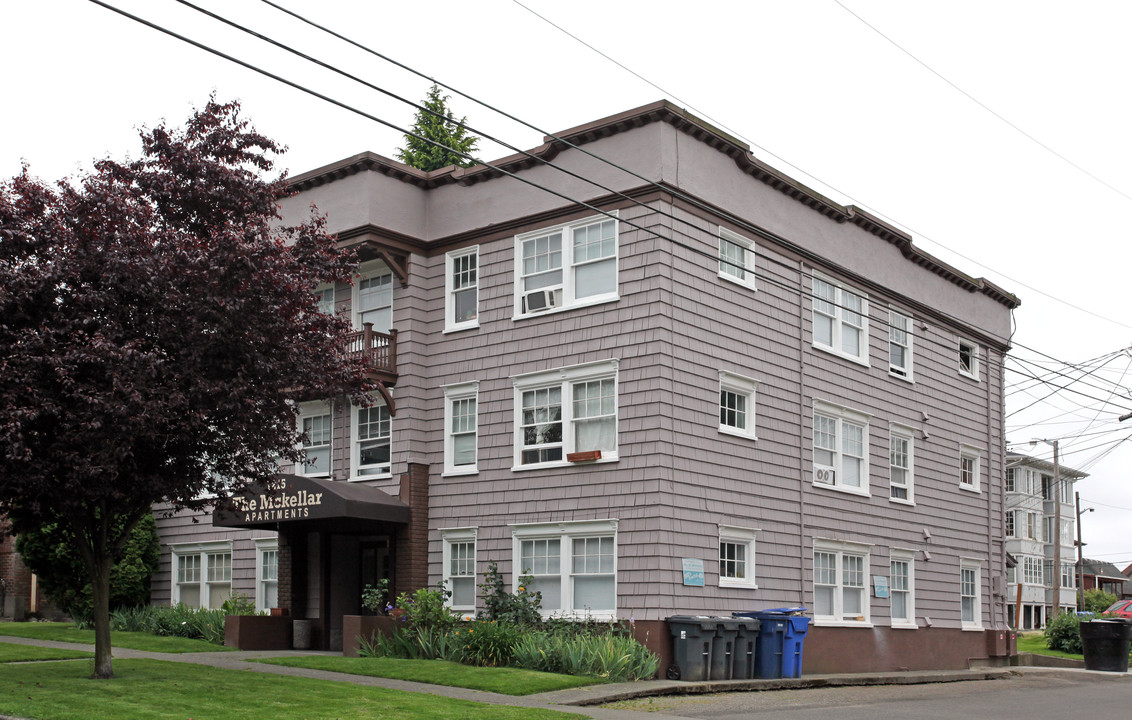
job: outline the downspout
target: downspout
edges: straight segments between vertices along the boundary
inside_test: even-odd
[[[799,285],[804,290],[798,294],[798,328],[799,396],[798,439],[798,475],[799,479],[798,532],[799,539],[798,548],[799,591],[798,606],[805,606],[805,563],[806,557],[805,546],[805,497],[806,479],[804,465],[804,449],[807,386],[806,377],[806,353],[804,329],[806,286],[803,259],[798,259]]]
[[[992,424],[995,414],[991,407],[992,393],[992,384],[997,386],[1002,372],[997,372],[996,382],[992,383],[992,370],[997,371],[1004,358],[1000,352],[998,364],[987,363],[986,403],[987,413],[986,433],[987,437],[988,469],[988,481],[991,485],[987,494],[988,523],[986,527],[987,537],[988,576],[990,593],[990,609],[991,629],[1005,626],[999,622],[999,603],[995,590],[995,573],[999,568],[994,547],[995,502],[997,498],[1004,507],[1004,496],[999,500],[999,493],[1004,483],[991,481],[996,478],[995,471],[1001,464],[996,462],[1002,449],[1002,443],[995,443],[995,428]],[[998,515],[999,524],[1003,523],[1001,511]],[[988,345],[988,361],[992,350]],[[1000,397],[998,402],[1003,403],[1005,398]]]

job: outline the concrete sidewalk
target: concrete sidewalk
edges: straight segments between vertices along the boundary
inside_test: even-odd
[[[116,647],[112,651],[117,659],[140,658],[207,665],[219,668],[316,679],[429,694],[491,704],[550,709],[581,714],[585,717],[613,720],[666,720],[676,717],[658,713],[611,709],[597,706],[618,701],[656,696],[748,692],[874,685],[900,685],[1004,679],[1030,673],[1059,674],[1094,674],[1082,669],[1036,667],[983,668],[967,670],[926,671],[850,674],[809,675],[799,678],[690,682],[661,680],[596,685],[519,697],[468,689],[326,671],[266,664],[254,661],[267,658],[305,656],[339,656],[338,652],[298,651],[226,651],[182,654],[142,651]],[[79,650],[93,651],[92,645],[0,636],[0,642]],[[1109,677],[1115,673],[1098,673]]]

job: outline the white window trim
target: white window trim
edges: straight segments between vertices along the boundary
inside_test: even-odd
[[[351,287],[351,322],[355,330],[359,332],[363,330],[359,315],[360,305],[360,280],[387,274],[391,276],[391,287],[396,285],[396,276],[383,260],[372,260],[359,264],[355,280]],[[392,313],[396,303],[395,290],[390,302],[391,322],[392,326]]]
[[[570,467],[576,464],[566,460],[567,455],[575,451],[575,440],[573,430],[573,406],[572,395],[569,391],[573,383],[612,378],[614,382],[614,396],[617,407],[617,413],[614,418],[614,434],[618,448],[611,452],[603,451],[601,460],[584,463],[588,465],[617,462],[619,449],[619,422],[617,417],[620,413],[618,371],[619,359],[611,359],[520,375],[512,376],[514,388],[514,404],[513,471],[519,471],[560,467]],[[522,391],[557,386],[562,387],[563,460],[540,463],[522,464]]]
[[[263,568],[263,553],[272,551],[276,552],[278,562],[278,538],[255,538],[256,552],[256,570],[255,603],[257,612],[263,612],[268,610],[265,603]],[[267,582],[275,582],[278,596],[278,574],[276,580]]]
[[[838,423],[837,442],[835,474],[833,483],[817,482],[817,470],[820,466],[813,460],[815,427],[811,426],[811,441],[810,445],[812,465],[815,470],[812,476],[812,485],[817,488],[866,497],[870,497],[870,422],[871,416],[865,413],[838,405],[815,399],[813,403],[814,413],[819,413],[836,419]],[[843,469],[840,460],[843,453],[843,425],[846,421],[863,426],[863,452],[861,472],[862,487],[858,488],[841,484],[839,480]]]
[[[329,416],[330,420],[331,436],[328,467],[326,472],[308,471],[305,462],[301,461],[295,464],[293,469],[294,474],[306,477],[329,478],[333,477],[334,457],[335,449],[333,435],[334,420],[333,405],[327,401],[311,401],[298,404],[298,414],[296,420],[300,435],[302,434],[304,419],[313,416]],[[303,451],[303,444],[299,441],[298,448]]]
[[[960,620],[963,631],[980,631],[984,629],[982,622],[982,561],[978,559],[960,557]],[[973,570],[975,573],[974,620],[970,622],[962,620],[962,570]]]
[[[446,253],[445,260],[445,325],[443,333],[448,333],[477,328],[479,327],[479,291],[480,287],[479,244]],[[453,282],[454,261],[469,255],[476,255],[476,283],[474,287],[476,295],[476,317],[470,321],[458,322],[454,321],[455,305],[455,288]]]
[[[912,427],[896,423],[890,423],[890,446],[889,453],[891,454],[891,437],[897,437],[906,440],[908,444],[908,466],[906,472],[906,486],[908,497],[905,499],[892,497],[891,486],[891,455],[889,464],[890,480],[889,498],[890,502],[915,506],[915,453],[914,444],[915,432]]]
[[[889,376],[914,384],[914,320],[912,316],[890,306],[889,311],[889,343],[888,347],[889,357]],[[901,369],[891,364],[891,348],[892,342],[891,335],[894,316],[898,316],[906,320],[906,327],[905,331],[906,341],[905,366]]]
[[[363,407],[351,404],[350,409],[350,471],[348,481],[353,482],[388,478],[392,476],[392,439],[394,435],[394,418],[390,415],[390,467],[388,472],[370,475],[360,475],[360,469],[359,424],[359,412]],[[385,406],[384,402],[380,401],[375,404]]]
[[[471,605],[455,605],[450,598],[445,602],[451,609],[462,613],[463,619],[470,619],[474,618],[478,596],[478,547],[477,538],[479,530],[475,527],[465,527],[461,528],[449,528],[440,530],[442,541],[442,576],[447,590],[451,591],[451,544],[456,543],[473,543],[473,587],[477,589],[473,591],[473,601]]]
[[[814,270],[812,276],[810,297],[811,305],[811,335],[812,345],[815,349],[826,352],[866,367],[870,367],[869,356],[870,347],[869,324],[869,314],[870,308],[868,295],[847,284],[843,283]],[[836,288],[834,302],[836,315],[832,326],[832,345],[819,344],[816,335],[813,331],[813,314],[817,312],[813,284],[814,280],[828,283]],[[841,347],[842,327],[845,323],[844,314],[847,310],[844,306],[842,294],[847,291],[860,298],[862,302],[860,314],[862,319],[860,355],[852,355],[843,351]]]
[[[758,589],[756,569],[756,539],[757,529],[723,525],[719,525],[719,544],[726,542],[744,546],[746,550],[746,578],[731,578],[722,576],[722,568],[719,569],[718,580],[720,587],[752,589]]]
[[[722,279],[757,292],[756,281],[756,255],[757,247],[754,241],[739,235],[719,225],[718,232],[719,244],[718,248],[719,258],[719,265],[718,276]],[[728,242],[739,247],[743,252],[743,278],[737,277],[724,269],[723,252],[723,242]]]
[[[570,222],[543,228],[515,236],[515,278],[514,291],[513,320],[528,319],[619,300],[619,272],[621,256],[619,212],[614,210],[607,215],[596,215]],[[523,298],[524,290],[522,268],[522,244],[524,240],[559,232],[563,232],[562,255],[562,306],[536,312],[523,313]],[[614,223],[614,235],[617,246],[614,261],[614,291],[577,300],[574,296],[575,288],[573,253],[573,230],[611,219]]]
[[[444,398],[444,469],[443,476],[469,475],[478,473],[479,421],[478,382],[471,382],[443,386]],[[452,427],[453,416],[452,409],[453,401],[472,399],[476,401],[476,462],[471,465],[456,466]]]
[[[513,561],[512,592],[516,592],[523,569],[519,565],[522,541],[540,539],[560,539],[560,564],[562,609],[543,609],[543,618],[552,616],[579,619],[611,620],[616,618],[617,608],[607,608],[579,609],[565,606],[572,604],[573,592],[571,560],[573,539],[577,538],[613,536],[613,593],[615,605],[617,600],[618,560],[617,519],[603,519],[588,521],[512,525],[512,555]]]
[[[337,313],[337,295],[335,285],[331,283],[319,283],[315,288],[316,295],[320,296],[327,290],[331,291],[331,314],[332,315]]]
[[[981,349],[978,343],[959,337],[957,345],[957,352],[956,359],[958,367],[958,373],[962,376],[969,378],[977,382],[980,382],[980,371]],[[959,360],[960,354],[964,345],[970,349],[971,363],[970,371],[965,370]]]
[[[209,589],[207,555],[211,554],[226,553],[233,556],[233,546],[231,541],[218,541],[214,542],[183,543],[170,545],[171,604],[175,605],[181,602],[180,593],[180,584],[177,580],[178,570],[178,557],[197,555],[200,560],[199,599],[201,608],[208,608]],[[230,593],[234,590],[231,578],[229,581]]]
[[[722,433],[753,440],[757,440],[756,427],[756,393],[758,381],[752,378],[724,371],[719,371],[719,395],[725,390],[746,397],[746,428],[741,429],[719,422],[718,429]],[[720,406],[717,398],[716,409],[719,415]]]
[[[959,488],[964,491],[976,493],[981,493],[982,456],[984,451],[980,448],[960,443],[960,469]],[[964,484],[962,480],[962,465],[964,459],[969,459],[973,460],[973,485]]]
[[[907,600],[908,620],[897,620],[890,615],[890,626],[895,629],[919,629],[916,621],[915,600],[916,591],[915,576],[915,561],[916,551],[910,549],[890,548],[890,569],[892,561],[904,562],[908,563],[908,581]],[[891,596],[892,590],[890,581],[890,611],[891,609]]]
[[[844,588],[842,574],[843,570],[842,555],[849,554],[864,557],[863,565],[864,585],[862,589],[864,614],[862,620],[845,620],[841,611],[841,592],[835,592],[834,597],[835,614],[831,616],[820,616],[816,614],[816,605],[815,603],[814,625],[834,627],[872,627],[871,618],[871,595],[870,591],[871,569],[870,555],[871,545],[860,543],[833,540],[822,538],[814,538],[812,558],[817,552],[837,553],[839,557],[837,572],[837,590]],[[811,573],[811,591],[816,593],[816,566]]]

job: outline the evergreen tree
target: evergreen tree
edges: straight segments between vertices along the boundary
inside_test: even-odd
[[[439,86],[433,84],[422,104],[427,110],[417,111],[412,129],[413,133],[443,146],[435,145],[412,135],[405,134],[405,147],[397,150],[397,159],[403,163],[427,172],[451,165],[468,168],[472,163],[460,154],[472,154],[477,148],[479,137],[469,134],[465,125],[466,117],[456,120],[447,105],[450,96],[442,96]]]

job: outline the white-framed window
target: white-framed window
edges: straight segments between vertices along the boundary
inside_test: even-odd
[[[264,538],[255,540],[257,556],[256,575],[256,610],[261,612],[273,608],[279,607],[278,600],[279,557],[277,538]]]
[[[868,415],[850,409],[815,400],[813,420],[813,485],[864,495],[869,495],[869,465],[868,458],[869,436]]]
[[[512,377],[515,389],[515,442],[514,469],[563,465],[571,461],[572,454],[600,452],[600,458],[574,458],[604,462],[617,460],[617,360],[607,360]]]
[[[889,580],[890,596],[890,618],[891,626],[895,628],[916,628],[915,611],[914,572],[914,564],[915,550],[891,549],[890,554],[890,576]]]
[[[478,245],[446,253],[446,276],[445,295],[446,299],[445,320],[445,332],[474,328],[479,326],[478,315]]]
[[[1005,533],[1007,538],[1015,538],[1015,511],[1012,510],[1005,513]]]
[[[1015,468],[1007,468],[1005,475],[1005,492],[1015,492]]]
[[[1043,500],[1049,501],[1054,499],[1053,479],[1052,475],[1044,474],[1041,477],[1041,495]]]
[[[580,618],[610,619],[616,616],[616,520],[590,521],[517,525],[512,527],[514,567],[512,575],[513,590],[517,590],[522,575],[531,575],[531,589],[542,593],[541,607],[544,614]]]
[[[960,558],[960,582],[961,624],[963,630],[982,630],[981,585],[980,579],[981,561],[976,559]]]
[[[813,295],[813,345],[818,348],[865,365],[869,365],[868,350],[868,296],[846,287],[836,281],[814,274],[812,279]]]
[[[335,291],[333,286],[329,284],[321,284],[316,287],[314,293],[319,311],[326,315],[334,315],[336,310],[335,299]]]
[[[392,327],[393,293],[393,275],[383,261],[370,261],[359,266],[359,277],[353,287],[352,303],[354,326],[360,331],[366,322],[373,323],[373,331],[388,334]]]
[[[306,455],[306,460],[295,465],[295,474],[311,477],[330,477],[332,472],[332,445],[333,423],[331,407],[328,402],[319,402],[300,403],[297,423],[301,434],[300,446]]]
[[[720,226],[719,231],[719,277],[752,289],[756,289],[755,276],[755,243]]]
[[[958,368],[960,374],[975,380],[979,380],[979,347],[976,343],[960,338],[958,342]]]
[[[232,566],[232,547],[230,542],[173,545],[171,549],[172,577],[172,604],[181,603],[196,608],[218,609],[231,594]]]
[[[618,299],[618,220],[604,216],[595,216],[579,221],[516,236],[516,272],[515,315],[521,317],[562,309],[609,301]]]
[[[912,428],[892,423],[890,427],[890,446],[889,450],[890,466],[890,500],[903,503],[914,504],[914,451],[913,432]]]
[[[352,438],[351,479],[366,479],[376,476],[388,476],[391,472],[391,418],[387,407],[383,402],[369,407],[353,407]]]
[[[890,308],[889,315],[889,345],[890,375],[911,381],[913,377],[913,325],[912,318]]]
[[[870,545],[819,539],[814,539],[814,623],[826,625],[867,625],[870,621],[870,606],[868,590]]]
[[[1039,532],[1041,515],[1036,512],[1027,512],[1027,521],[1026,538],[1035,541],[1039,539]]]
[[[1061,568],[1061,588],[1071,588],[1075,587],[1075,578],[1076,574],[1074,565],[1062,563]]]
[[[468,615],[474,614],[476,603],[476,548],[477,528],[453,528],[440,530],[443,541],[443,578],[450,593],[449,604],[452,609]]]
[[[478,448],[478,382],[473,382],[444,386],[445,406],[445,474],[472,474],[478,472],[477,464]]]
[[[756,529],[719,525],[719,586],[724,587],[732,587],[757,589],[755,554]]]
[[[960,445],[959,488],[975,492],[980,492],[981,456],[981,450],[972,446]]]
[[[719,371],[720,386],[719,395],[719,432],[756,439],[755,416],[755,405],[757,381],[751,378],[731,373]]]
[[[1047,543],[1054,543],[1055,517],[1053,516],[1045,516],[1043,519],[1043,525],[1042,542]]]

